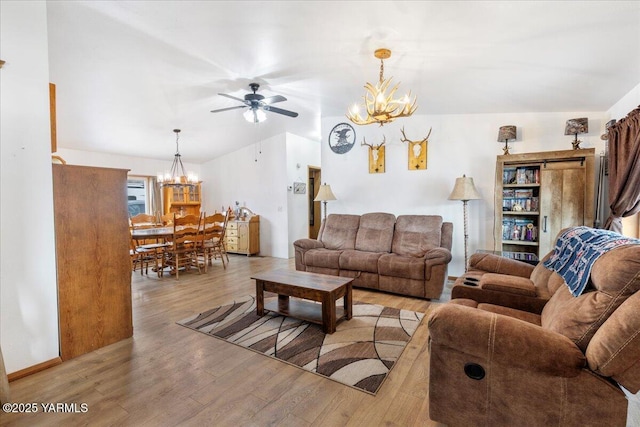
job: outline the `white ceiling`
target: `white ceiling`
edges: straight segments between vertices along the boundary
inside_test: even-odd
[[[181,128],[180,149],[185,162],[200,163],[285,131],[320,140],[320,117],[345,115],[347,107],[364,96],[364,82],[377,82],[380,62],[372,56],[375,49],[385,47],[393,51],[391,58],[385,61],[385,77],[393,77],[403,93],[410,89],[418,98],[418,114],[450,114],[579,111],[605,111],[640,82],[640,1],[492,1],[406,1],[384,2],[362,1],[47,1],[51,81],[57,86],[58,145],[62,147],[169,160],[175,151],[174,128]],[[251,82],[260,82],[262,95],[283,95],[289,99],[276,106],[300,113],[298,119],[267,113],[269,120],[257,126],[244,121],[241,109],[214,114],[209,110],[239,105],[235,101],[216,95],[221,92],[242,98]]]

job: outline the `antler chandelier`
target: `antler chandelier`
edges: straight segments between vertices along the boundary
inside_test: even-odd
[[[388,94],[386,93],[391,83],[391,78],[384,80],[384,59],[388,59],[391,55],[390,49],[377,49],[373,55],[381,61],[380,67],[379,82],[375,85],[367,82],[364,87],[367,91],[363,98],[365,102],[365,107],[367,114],[366,118],[362,118],[359,111],[360,107],[357,103],[350,108],[347,114],[347,118],[355,124],[362,125],[377,123],[381,126],[398,118],[411,116],[417,108],[415,95],[411,101],[411,92],[400,99],[394,99],[393,97],[400,84],[393,86]]]
[[[181,155],[179,151],[179,137],[180,129],[174,129],[173,131],[176,135],[176,151],[170,171],[164,174],[158,174],[157,179],[158,183],[163,186],[178,187],[189,186],[193,186],[198,183],[198,179],[196,175],[192,173],[187,174],[185,171],[184,166],[181,159]]]

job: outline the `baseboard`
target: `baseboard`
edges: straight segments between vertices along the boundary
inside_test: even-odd
[[[25,368],[7,375],[9,382],[31,375],[62,363],[62,359],[59,357]]]

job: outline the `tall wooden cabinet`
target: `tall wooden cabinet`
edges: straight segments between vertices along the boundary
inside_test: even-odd
[[[133,336],[132,314],[131,283],[127,199],[127,170],[53,164],[53,184],[60,340],[60,353],[63,361]]]
[[[200,215],[201,203],[201,184],[199,183],[192,186],[185,185],[183,186],[166,186],[162,188],[163,198],[163,214],[174,213],[179,214],[183,216],[192,214],[197,216]]]
[[[555,239],[560,229],[571,226],[583,225],[594,226],[595,149],[580,149],[497,156],[496,168],[495,199],[495,223],[494,232],[495,250],[532,253],[540,257],[552,250]]]

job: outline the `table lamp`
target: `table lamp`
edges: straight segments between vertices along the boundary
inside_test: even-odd
[[[474,185],[473,178],[467,177],[464,174],[462,177],[456,178],[455,186],[449,197],[449,200],[460,200],[463,202],[464,222],[464,242],[465,264],[465,272],[467,271],[468,257],[468,225],[467,202],[470,200],[481,199],[481,197],[478,193]]]
[[[510,155],[509,151],[508,140],[516,140],[516,126],[512,125],[508,125],[499,127],[499,132],[497,140],[499,142],[504,142],[505,146],[503,149],[504,155]]]
[[[319,201],[323,202],[324,206],[324,220],[326,220],[327,212],[327,201],[336,200],[336,198],[328,184],[324,183],[320,187],[314,201]]]
[[[580,149],[579,145],[582,141],[578,140],[577,135],[581,133],[588,133],[588,118],[576,118],[567,120],[565,127],[565,135],[575,135],[575,139],[572,143],[573,149]]]

